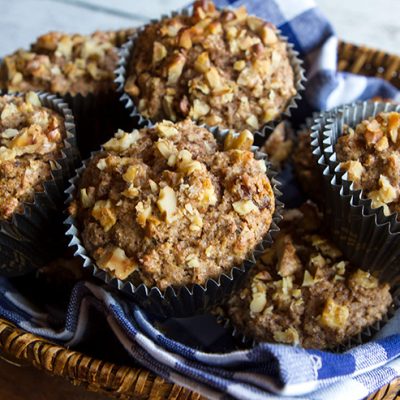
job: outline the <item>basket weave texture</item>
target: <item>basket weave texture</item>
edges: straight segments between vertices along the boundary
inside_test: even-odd
[[[19,364],[31,365],[52,375],[64,377],[74,384],[82,386],[89,390],[107,395],[119,399],[131,400],[136,399],[198,400],[203,398],[198,394],[166,381],[143,368],[122,366],[96,359],[81,353],[64,348],[17,328],[7,321],[0,319],[0,353],[3,358]],[[393,55],[377,50],[342,42],[339,47],[338,60],[339,70],[369,76],[375,76],[384,78],[400,89],[400,56]],[[396,379],[371,396],[367,400],[400,400],[400,379]]]

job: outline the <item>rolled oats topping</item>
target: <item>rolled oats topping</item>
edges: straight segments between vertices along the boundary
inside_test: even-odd
[[[382,318],[392,301],[389,285],[381,283],[369,273],[350,264],[323,232],[321,218],[315,206],[307,202],[299,209],[287,211],[284,216],[282,229],[271,249],[266,250],[257,266],[251,271],[245,283],[228,301],[225,307],[227,314],[236,327],[247,336],[260,341],[269,341],[300,345],[307,348],[327,348],[341,343]]]
[[[1,68],[1,77],[2,85],[10,91],[25,92],[31,90],[42,90],[63,95],[69,93],[73,95],[103,92],[113,88],[114,71],[118,62],[117,40],[117,32],[96,32],[87,36],[76,34],[71,35],[59,32],[50,32],[39,37],[29,51],[19,50],[8,56],[4,57]]]
[[[354,182],[355,189],[362,189],[365,196],[372,200],[372,207],[376,208],[382,206],[385,215],[400,211],[400,177],[399,173],[400,163],[400,112],[389,112],[379,114],[361,122],[355,128],[345,127],[343,134],[338,140],[335,149],[342,169],[348,171],[348,178]]]
[[[5,95],[0,97],[0,219],[9,219],[13,213],[20,210],[23,202],[32,201],[35,192],[43,191],[43,183],[51,177],[51,162],[59,157],[65,136],[64,120],[62,116],[47,108],[42,106],[38,94],[29,91],[24,97]]]
[[[104,145],[104,150],[96,155],[89,163],[81,178],[76,198],[70,209],[76,215],[84,245],[99,267],[105,269],[117,278],[158,287],[162,290],[169,286],[180,286],[194,284],[204,284],[208,278],[216,278],[244,260],[268,231],[275,208],[274,195],[263,164],[254,158],[254,153],[234,146],[227,150],[222,150],[208,129],[196,126],[190,119],[176,124],[166,121],[161,122],[153,128],[146,128],[129,133],[120,131]]]
[[[277,117],[283,112],[291,98],[296,94],[294,83],[294,75],[289,59],[285,43],[278,38],[276,29],[273,25],[258,18],[248,15],[244,7],[234,10],[217,10],[212,1],[201,0],[194,3],[192,16],[179,15],[150,24],[141,32],[136,40],[124,89],[133,99],[140,113],[153,121],[169,120],[178,121],[187,117],[210,126],[216,125],[241,131],[245,129],[256,130]]]

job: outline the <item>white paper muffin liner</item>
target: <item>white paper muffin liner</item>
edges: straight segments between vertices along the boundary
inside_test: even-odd
[[[124,90],[125,83],[129,73],[130,63],[136,40],[147,26],[178,15],[191,15],[193,7],[189,6],[179,11],[173,12],[168,15],[164,15],[159,19],[152,19],[149,24],[138,28],[126,43],[120,48],[120,58],[117,69],[115,70],[117,89],[117,94],[119,92],[120,100],[129,114],[137,125],[142,127],[151,125],[159,121],[153,121],[141,115],[133,99]],[[277,118],[265,124],[260,128],[252,132],[264,137],[268,134],[269,129],[273,128],[284,119],[289,119],[292,114],[292,110],[298,108],[298,103],[302,97],[300,93],[305,89],[304,84],[306,82],[305,71],[303,67],[303,62],[299,57],[299,53],[294,49],[294,45],[288,41],[287,37],[283,36],[278,28],[276,32],[280,41],[285,41],[290,63],[293,69],[294,75],[294,81],[296,93],[288,102],[285,108]],[[226,129],[225,127],[215,126],[208,126],[212,128]]]
[[[67,226],[67,235],[69,239],[69,247],[74,248],[74,254],[82,258],[84,268],[88,268],[94,276],[104,281],[112,287],[121,291],[137,302],[145,310],[160,318],[177,317],[187,317],[204,311],[224,298],[232,291],[245,275],[248,270],[255,265],[256,261],[266,248],[272,244],[273,238],[279,230],[278,224],[281,219],[282,203],[278,200],[281,194],[278,188],[280,183],[275,179],[276,172],[269,168],[266,155],[258,151],[258,147],[253,146],[252,150],[255,154],[255,158],[265,160],[267,167],[267,173],[274,191],[275,199],[275,210],[269,230],[264,237],[247,258],[239,265],[233,266],[231,270],[214,279],[209,279],[202,285],[195,284],[178,288],[170,287],[163,291],[156,287],[149,287],[144,284],[136,286],[128,280],[122,281],[112,276],[107,272],[97,267],[95,263],[86,250],[80,238],[78,225],[76,219],[70,215],[64,222]],[[71,186],[65,191],[68,195],[67,205],[72,201],[81,176],[90,159],[84,162],[83,166],[76,171],[76,176],[70,180]],[[211,131],[219,143],[223,145],[223,141],[229,130],[222,131],[214,127]]]

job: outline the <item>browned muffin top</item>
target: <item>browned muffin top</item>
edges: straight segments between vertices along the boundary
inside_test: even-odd
[[[50,162],[60,156],[60,151],[64,145],[63,141],[65,134],[64,118],[55,112],[42,106],[39,97],[33,92],[28,92],[25,98],[7,95],[0,97],[0,218],[7,219],[11,217],[14,212],[19,210],[23,202],[32,201],[35,192],[43,190],[43,183],[50,178],[51,174]]]
[[[245,283],[228,302],[226,309],[229,317],[235,326],[247,336],[260,341],[269,341],[292,344],[299,344],[304,347],[321,349],[338,345],[380,319],[387,311],[392,300],[388,284],[380,284],[376,278],[346,261],[341,253],[327,237],[321,229],[321,219],[313,205],[305,204],[300,210],[288,210],[284,216],[283,228],[273,246],[265,252],[257,266],[250,273]]]
[[[201,123],[235,129],[239,131],[245,129],[255,130],[277,117],[286,107],[289,100],[295,95],[294,74],[289,61],[286,44],[279,39],[274,26],[256,17],[248,15],[244,7],[234,10],[217,11],[212,1],[198,1],[194,4],[192,16],[178,15],[147,26],[139,35],[135,42],[129,73],[124,89],[133,99],[142,115],[154,121],[165,119],[178,121],[188,117]]]
[[[77,34],[71,35],[59,32],[50,32],[39,37],[31,47],[30,52],[20,49],[13,54],[5,57],[2,64],[1,73],[2,85],[10,91],[17,91],[42,90],[63,95],[68,93],[72,95],[104,92],[113,88],[114,71],[118,61],[117,42],[117,32],[96,32],[88,36]]]
[[[376,208],[382,205],[385,215],[400,211],[400,177],[399,173],[400,167],[400,114],[395,112],[382,113],[361,122],[355,128],[347,127],[339,138],[335,147],[338,159],[341,163],[341,168],[347,171],[349,179],[354,182],[355,189],[362,189],[365,196],[372,200],[372,207]]]
[[[229,136],[225,145],[230,150],[221,151],[212,134],[204,128],[196,126],[189,119],[176,124],[165,121],[150,129],[146,128],[128,133],[120,131],[111,140],[104,144],[104,151],[98,154],[90,161],[79,183],[77,197],[70,210],[77,217],[84,245],[99,267],[106,270],[119,279],[128,279],[136,283],[142,282],[149,286],[157,286],[162,290],[169,286],[180,286],[194,284],[204,284],[208,278],[216,278],[222,273],[230,271],[234,265],[240,264],[267,232],[270,226],[275,206],[274,195],[267,175],[265,161],[254,159],[254,153],[246,149],[253,143],[248,131],[235,138]]]

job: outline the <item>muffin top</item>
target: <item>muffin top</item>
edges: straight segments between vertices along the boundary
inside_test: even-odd
[[[400,165],[400,115],[397,111],[396,112],[382,113],[361,122],[355,128],[345,127],[343,134],[338,139],[335,149],[342,169],[347,171],[349,180],[353,181],[355,189],[362,189],[365,196],[372,200],[372,207],[376,208],[382,206],[385,215],[400,211],[400,177],[399,173]]]
[[[52,110],[42,106],[39,97],[33,92],[28,92],[25,97],[6,95],[0,97],[0,199],[0,219],[9,219],[15,211],[20,211],[23,202],[32,201],[35,192],[43,191],[43,183],[51,177],[51,161],[60,157],[60,152],[64,145],[65,131],[64,118]]]
[[[234,10],[217,11],[212,1],[196,1],[193,7],[193,15],[178,15],[146,26],[136,39],[125,85],[125,90],[133,99],[140,113],[153,121],[165,119],[176,121],[189,117],[193,120],[213,126],[217,125],[226,128],[232,128],[238,131],[245,129],[256,130],[266,123],[277,118],[285,109],[289,100],[295,95],[294,75],[289,59],[286,44],[279,39],[274,26],[256,17],[248,15],[244,7]]]
[[[68,93],[72,95],[104,92],[113,88],[114,71],[118,61],[117,41],[118,37],[117,32],[96,32],[88,36],[77,34],[71,35],[59,32],[50,32],[39,37],[31,46],[31,50],[27,51],[20,49],[13,54],[5,57],[1,67],[1,78],[2,86],[10,91],[16,91],[23,92],[31,90],[42,90],[63,95]]]
[[[307,203],[299,209],[289,210],[284,214],[282,229],[272,248],[267,250],[255,268],[251,270],[247,279],[241,289],[235,293],[226,305],[227,314],[235,326],[248,337],[254,338],[258,341],[268,341],[292,344],[299,344],[304,347],[321,349],[338,345],[380,319],[386,312],[392,300],[388,284],[380,284],[376,278],[346,261],[341,253],[327,237],[321,229],[321,217],[312,203]]]
[[[222,273],[230,271],[233,266],[241,263],[268,231],[275,208],[274,194],[266,172],[265,161],[254,159],[254,153],[248,150],[252,143],[251,133],[245,131],[238,137],[228,136],[225,145],[228,150],[222,150],[208,129],[196,126],[190,119],[176,124],[164,121],[151,128],[136,130],[130,133],[120,131],[103,146],[104,150],[93,157],[87,166],[80,180],[75,201],[71,204],[70,211],[77,219],[84,245],[89,254],[95,259],[98,266],[120,279],[157,287],[162,290],[169,286],[180,286],[194,284],[204,284],[208,278],[216,278]]]

